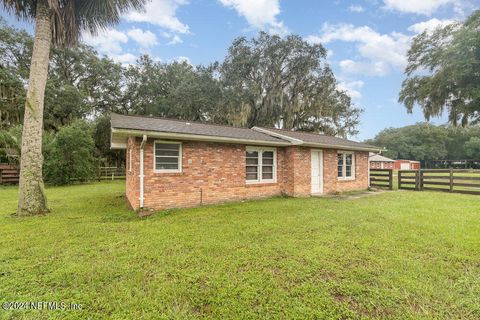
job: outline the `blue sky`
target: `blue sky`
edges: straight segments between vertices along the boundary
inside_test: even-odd
[[[192,64],[207,64],[217,60],[222,61],[233,39],[240,36],[254,37],[259,30],[282,35],[294,33],[313,43],[322,43],[329,52],[328,60],[333,69],[341,87],[348,91],[356,104],[364,109],[361,119],[360,134],[354,138],[361,140],[372,137],[381,130],[388,127],[398,127],[423,121],[422,112],[417,108],[413,114],[408,114],[403,106],[397,103],[398,93],[404,77],[403,72],[406,62],[406,52],[412,37],[422,31],[463,19],[480,6],[480,0],[368,0],[348,1],[344,0],[328,1],[244,0],[153,0],[147,4],[146,12],[131,12],[124,17],[119,25],[95,37],[85,34],[84,41],[94,46],[99,52],[125,64],[133,63],[140,54],[147,53],[162,61],[187,60]],[[2,10],[1,15],[11,22],[31,30],[31,25],[18,22]],[[435,123],[445,123],[444,117],[431,121]]]

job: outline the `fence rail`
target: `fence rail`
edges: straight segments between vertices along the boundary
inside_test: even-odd
[[[369,178],[370,182],[370,186],[373,187],[388,188],[389,190],[393,190],[393,169],[370,169]]]
[[[13,165],[5,163],[0,163],[0,184],[17,184],[19,181],[19,171],[17,167]]]
[[[126,175],[126,171],[125,168],[121,167],[98,167],[97,172],[97,179],[100,180],[110,180],[121,179],[125,179]]]
[[[479,195],[480,195],[480,170],[462,169],[442,169],[438,170],[434,169],[423,169],[421,170],[400,170],[398,173],[398,189],[424,191],[422,190],[433,191]]]

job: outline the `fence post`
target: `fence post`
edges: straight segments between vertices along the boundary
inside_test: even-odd
[[[423,191],[424,185],[424,175],[422,170],[420,169],[418,169],[419,179],[419,191]]]
[[[415,172],[415,189],[416,191],[420,191],[420,173],[419,175],[420,171],[418,170],[416,171]]]
[[[2,169],[0,169],[0,186],[2,183]]]
[[[389,189],[392,190],[393,190],[393,169],[389,169]]]
[[[453,192],[453,185],[454,187],[453,180],[453,169],[451,166],[450,171],[450,192]]]

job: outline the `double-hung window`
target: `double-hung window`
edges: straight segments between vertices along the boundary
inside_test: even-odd
[[[338,178],[341,179],[354,179],[355,175],[355,160],[354,153],[352,152],[340,152],[337,154],[337,158]]]
[[[155,141],[154,146],[154,168],[155,172],[163,173],[174,172],[181,172],[182,168],[182,152],[181,143],[177,142]]]
[[[271,148],[267,148],[247,147],[246,152],[246,179],[247,183],[270,182],[276,182],[276,150]]]

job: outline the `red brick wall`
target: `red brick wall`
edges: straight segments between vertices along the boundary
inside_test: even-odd
[[[305,196],[309,196],[311,192],[311,153],[310,148],[294,146],[285,148],[285,173],[284,192],[289,195],[298,197]]]
[[[324,161],[324,193],[331,193],[355,190],[368,189],[368,175],[369,157],[368,152],[355,152],[355,178],[350,180],[344,180],[338,179],[337,154],[338,154],[337,150],[331,149],[324,149],[323,153]]]
[[[144,187],[144,207],[158,209],[162,208],[187,207],[219,202],[255,198],[267,197],[281,194],[283,189],[284,153],[281,148],[277,148],[277,183],[246,184],[245,177],[245,145],[224,144],[216,143],[186,141],[182,143],[182,173],[158,173],[154,172],[153,140],[147,140],[144,151],[144,172],[145,176]],[[138,208],[138,202],[131,199],[137,197],[138,191],[133,197],[128,195],[134,192],[127,192],[127,196],[133,208]],[[139,157],[134,157],[134,167],[139,167]],[[134,184],[127,179],[127,189]],[[139,150],[139,140],[135,145]],[[136,177],[139,182],[138,173]]]
[[[206,204],[245,199],[268,197],[285,193],[292,196],[309,196],[311,191],[311,155],[310,148],[296,146],[281,148],[277,147],[277,183],[247,184],[245,178],[245,145],[187,141],[182,142],[182,173],[158,173],[154,172],[153,140],[148,139],[144,149],[144,207],[158,209],[196,206],[202,204]],[[366,189],[368,185],[368,152],[356,152],[356,179],[352,181],[337,181],[337,167],[336,150],[324,149],[324,193],[357,189]],[[126,155],[127,159],[126,166],[127,170],[126,191],[127,198],[131,206],[136,209],[139,207],[139,187],[140,147],[141,139],[128,138]],[[132,159],[132,172],[129,171],[129,148],[133,148]]]

